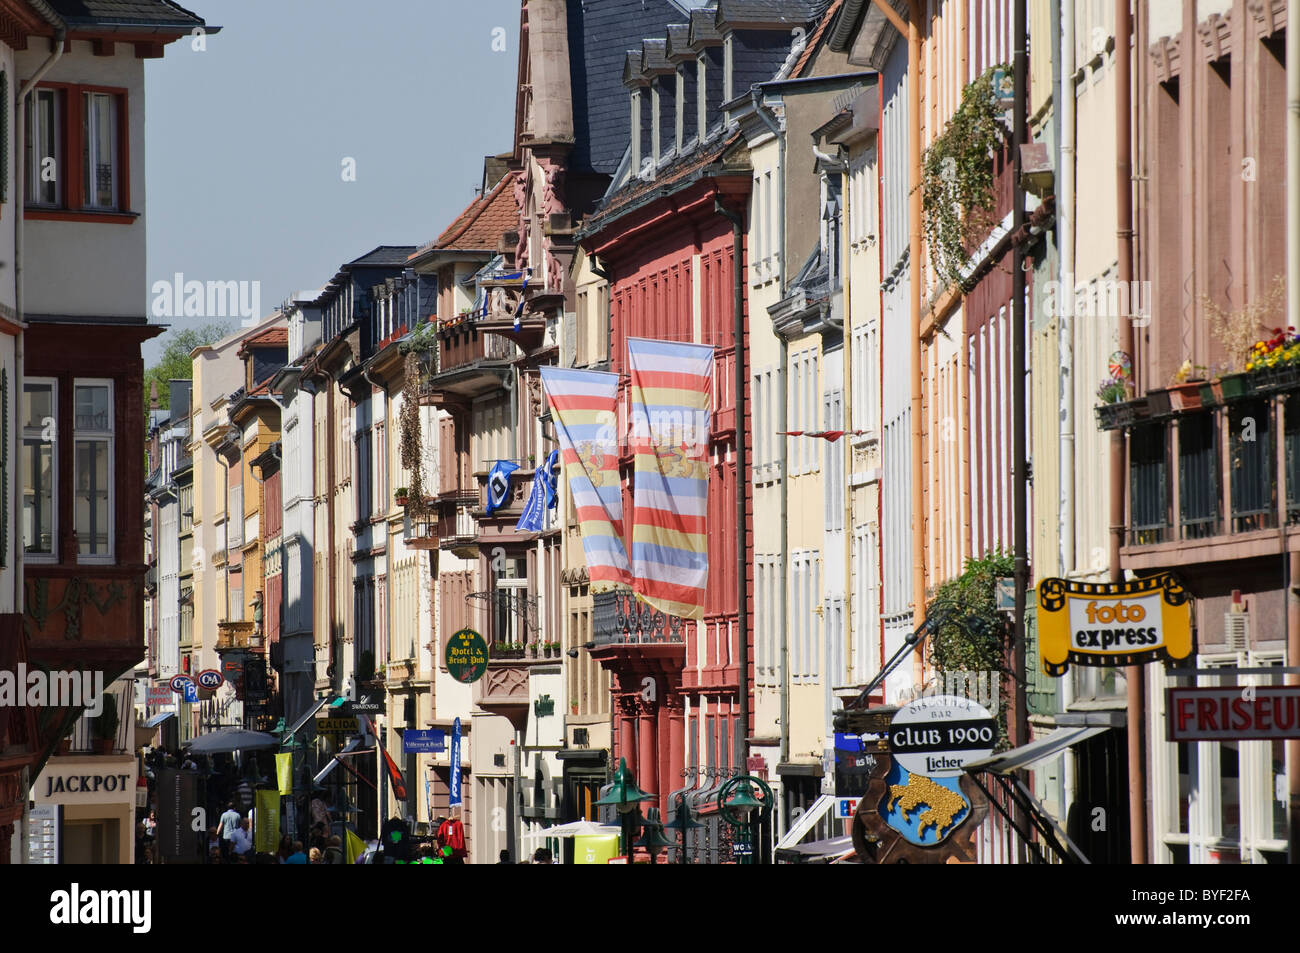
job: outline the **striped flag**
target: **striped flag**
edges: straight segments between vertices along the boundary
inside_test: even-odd
[[[708,482],[707,462],[714,355],[714,347],[630,338],[628,342],[632,408],[631,444],[635,463],[634,514],[632,536],[632,563],[635,591],[644,602],[666,613],[699,620],[703,615],[708,573],[706,522]]]
[[[631,588],[631,575],[624,539],[621,485],[618,471],[616,413],[618,374],[546,366],[539,368],[552,410],[561,450],[561,459],[573,498],[593,593],[621,587]]]

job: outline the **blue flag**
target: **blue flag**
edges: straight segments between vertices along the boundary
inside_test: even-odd
[[[516,525],[516,530],[526,532],[539,532],[544,529],[545,513],[543,471],[539,469],[535,474],[529,495],[522,514]]]
[[[545,495],[545,504],[548,509],[552,509],[556,507],[558,501],[557,488],[558,471],[560,454],[557,448],[549,454],[542,472],[543,476],[543,488]]]
[[[515,470],[519,469],[519,465],[510,461],[501,460],[495,463],[489,472],[488,481],[488,500],[485,509],[488,516],[492,515],[495,510],[505,505],[509,498],[511,476]]]
[[[454,806],[462,803],[461,785],[461,723],[458,716],[453,723],[450,759],[449,794],[449,806]]]

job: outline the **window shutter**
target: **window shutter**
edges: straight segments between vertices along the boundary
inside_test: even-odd
[[[7,76],[6,72],[0,70],[0,157],[4,157],[4,161],[0,161],[0,203],[8,202],[8,163],[7,159],[10,150],[9,141],[9,100]]]

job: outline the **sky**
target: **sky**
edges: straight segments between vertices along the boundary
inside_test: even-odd
[[[435,238],[471,200],[481,179],[483,157],[512,148],[520,0],[183,0],[182,4],[221,29],[196,48],[190,37],[169,44],[162,59],[145,60],[146,111],[147,303],[155,305],[154,282],[183,280],[246,282],[249,302],[256,285],[262,317],[297,291],[319,288],[345,263],[379,245],[422,244]],[[151,317],[153,321],[180,327],[207,323],[208,318]],[[146,367],[156,360],[165,336],[143,345]]]

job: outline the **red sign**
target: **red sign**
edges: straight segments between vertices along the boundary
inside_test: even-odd
[[[162,683],[156,683],[148,686],[146,698],[146,704],[150,706],[166,705],[171,704],[174,700],[172,696],[174,694],[169,685]]]
[[[1258,740],[1300,738],[1300,686],[1226,686],[1207,688],[1167,688],[1167,738],[1171,741]]]
[[[747,760],[746,770],[751,776],[755,776],[765,781],[768,779],[768,765],[765,758],[760,754],[750,756]]]

